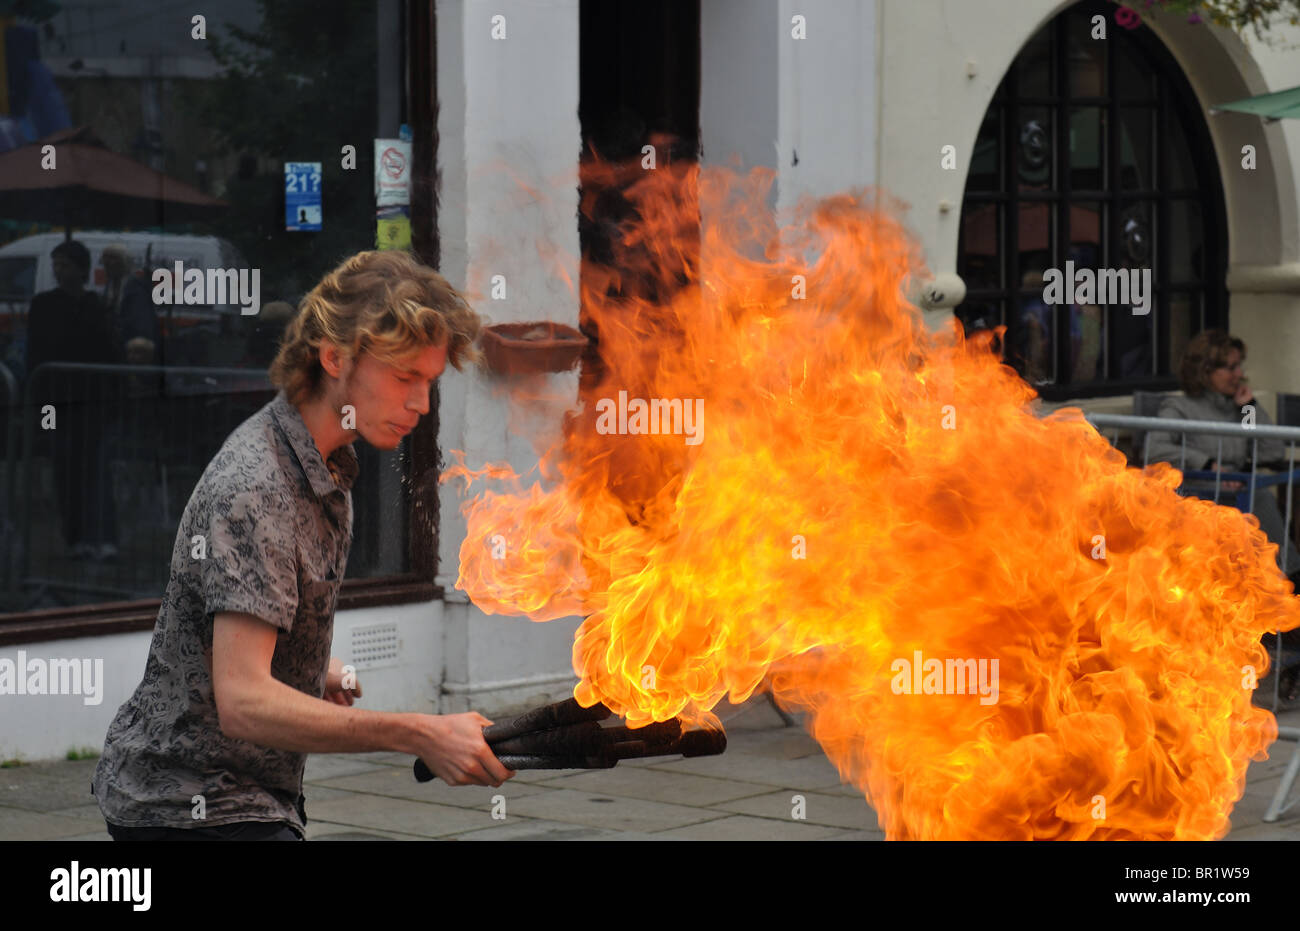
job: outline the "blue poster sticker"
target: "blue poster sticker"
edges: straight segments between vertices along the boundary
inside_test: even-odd
[[[318,231],[322,229],[321,184],[321,162],[286,162],[284,167],[285,173],[285,193],[286,231]]]

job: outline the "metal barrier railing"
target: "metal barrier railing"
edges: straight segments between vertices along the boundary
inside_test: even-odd
[[[1273,823],[1296,804],[1296,800],[1287,801],[1300,770],[1300,727],[1279,726],[1278,731],[1278,740],[1295,741],[1297,744],[1288,763],[1266,813],[1263,818],[1264,823]]]
[[[1120,431],[1129,430],[1142,437],[1142,467],[1150,465],[1150,440],[1153,433],[1175,434],[1181,437],[1178,469],[1194,481],[1188,487],[1196,490],[1204,482],[1206,491],[1212,481],[1216,501],[1220,497],[1223,481],[1238,481],[1248,486],[1243,492],[1248,510],[1253,512],[1256,488],[1287,483],[1286,528],[1289,534],[1294,479],[1298,473],[1295,469],[1295,444],[1300,441],[1300,427],[1230,423],[1095,413],[1086,413],[1086,418],[1101,432],[1108,428],[1113,429],[1111,441],[1119,449]],[[1187,435],[1207,435],[1219,437],[1215,462],[1222,462],[1224,437],[1251,441],[1250,472],[1186,470]],[[1262,438],[1289,444],[1286,462],[1293,467],[1284,474],[1261,479],[1259,475],[1259,442]]]
[[[1156,461],[1168,461],[1183,473],[1184,483],[1178,491],[1220,502],[1225,482],[1235,482],[1243,486],[1235,497],[1235,506],[1248,513],[1256,514],[1267,534],[1269,527],[1265,522],[1274,518],[1262,509],[1274,506],[1269,501],[1256,508],[1256,491],[1286,484],[1286,500],[1279,539],[1271,540],[1279,546],[1280,569],[1288,575],[1300,569],[1300,558],[1291,539],[1291,526],[1294,504],[1294,490],[1300,471],[1296,463],[1296,445],[1300,440],[1300,427],[1217,422],[1096,413],[1084,413],[1087,418],[1103,435],[1110,429],[1112,445],[1122,449],[1119,440],[1122,431],[1130,431],[1142,448],[1141,467],[1151,464],[1151,437],[1153,433],[1181,436],[1177,463],[1170,457],[1162,457]],[[1217,453],[1212,462],[1217,465],[1223,462],[1224,438],[1249,441],[1249,471],[1186,470],[1188,435],[1218,436]],[[1260,475],[1259,443],[1264,439],[1286,444],[1286,457],[1276,463],[1283,469],[1276,474]],[[1280,632],[1277,637],[1273,682],[1273,710],[1279,707],[1283,648]]]
[[[12,497],[17,555],[10,560],[3,610],[19,612],[81,596],[100,601],[157,597],[167,584],[168,560],[158,560],[159,552],[171,552],[181,503],[174,494],[194,482],[177,481],[179,473],[195,481],[230,433],[275,395],[264,369],[144,366],[50,362],[32,371],[15,414],[21,425],[21,439],[8,457],[15,485],[25,491]],[[51,494],[57,504],[38,514],[33,508]],[[127,499],[119,516],[119,495]]]

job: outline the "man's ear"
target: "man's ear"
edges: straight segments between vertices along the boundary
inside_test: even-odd
[[[335,378],[339,378],[343,370],[344,362],[344,357],[336,345],[328,340],[322,340],[319,347],[319,355],[322,367],[327,374]]]

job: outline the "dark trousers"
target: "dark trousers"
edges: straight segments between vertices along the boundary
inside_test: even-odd
[[[82,403],[62,406],[56,428],[51,433],[51,454],[57,496],[59,500],[64,537],[67,545],[117,543],[116,517],[108,465],[104,455],[107,443],[104,405]]]
[[[282,822],[242,822],[205,828],[177,828],[155,827],[133,828],[120,826],[106,821],[108,832],[115,841],[296,841],[303,839],[293,828]]]

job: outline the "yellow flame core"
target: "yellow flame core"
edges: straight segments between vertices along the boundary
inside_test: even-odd
[[[1168,466],[1136,471],[1074,409],[1036,418],[1028,406],[1036,394],[990,351],[989,339],[965,341],[958,326],[932,333],[902,293],[921,266],[903,227],[867,193],[846,194],[802,206],[793,223],[779,230],[764,205],[771,176],[674,166],[648,172],[628,194],[640,217],[625,227],[616,270],[584,264],[582,307],[599,334],[599,372],[584,374],[581,410],[569,415],[563,443],[543,459],[555,482],[523,489],[509,469],[447,471],[474,483],[506,477],[508,490],[482,490],[464,504],[468,526],[458,584],[486,612],[524,614],[536,620],[585,614],[573,652],[579,702],[602,701],[635,725],[679,715],[707,724],[717,703],[771,686],[782,703],[810,711],[811,730],[845,778],[862,788],[890,839],[1191,839],[1223,836],[1248,766],[1277,735],[1273,715],[1250,704],[1254,678],[1268,669],[1261,634],[1297,626],[1297,602],[1254,518],[1175,493],[1181,476]],[[598,432],[596,402],[625,390],[630,398],[703,399],[702,441],[690,446],[682,434],[623,435]],[[975,668],[995,662],[997,694],[977,692]],[[944,672],[928,679],[899,665],[938,660]]]

